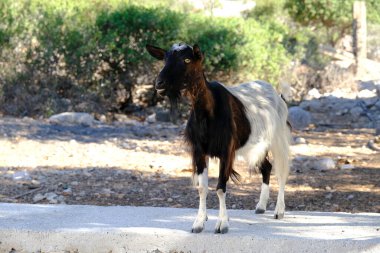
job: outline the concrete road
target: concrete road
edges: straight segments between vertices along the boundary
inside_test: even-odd
[[[273,220],[273,212],[268,212],[263,215],[255,215],[252,210],[230,210],[230,229],[227,235],[214,234],[214,228],[217,217],[217,210],[208,210],[209,219],[203,232],[199,234],[190,233],[191,227],[197,211],[193,209],[115,206],[108,207],[92,206],[46,205],[14,204],[0,203],[0,252],[77,252],[81,253],[106,252],[116,253],[121,252],[190,252],[194,253],[201,252],[303,252],[380,252],[380,214],[366,213],[351,214],[345,213],[299,212],[288,212],[283,220]]]

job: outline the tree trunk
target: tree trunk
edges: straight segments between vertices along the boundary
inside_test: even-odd
[[[359,77],[364,72],[364,68],[363,64],[365,59],[367,58],[367,50],[366,43],[367,37],[366,14],[366,6],[364,1],[355,1],[353,8],[353,45],[356,64],[356,73]]]

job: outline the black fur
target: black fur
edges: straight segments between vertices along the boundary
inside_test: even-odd
[[[205,156],[216,157],[220,159],[220,166],[219,179],[217,189],[222,189],[225,193],[227,180],[231,175],[233,180],[238,180],[238,174],[232,167],[235,154],[235,150],[243,146],[247,141],[251,132],[250,124],[245,114],[245,109],[242,103],[237,99],[223,86],[216,82],[207,83],[207,87],[211,92],[214,103],[213,111],[211,113],[204,109],[204,105],[205,101],[200,100],[196,102],[192,111],[185,130],[185,136],[192,149],[195,173],[201,174],[205,165],[203,161]]]
[[[206,157],[216,157],[220,159],[219,179],[217,189],[222,189],[226,192],[226,183],[230,177],[235,181],[238,181],[239,175],[233,168],[233,164],[235,157],[235,151],[244,145],[247,141],[251,132],[250,124],[246,116],[246,112],[242,103],[227,90],[224,86],[217,82],[213,82],[209,83],[204,76],[202,64],[204,56],[197,45],[191,47],[185,44],[178,44],[167,51],[153,46],[147,45],[148,52],[154,57],[161,60],[165,59],[165,66],[161,71],[156,81],[156,88],[160,94],[168,96],[172,106],[176,104],[183,91],[191,101],[192,108],[185,132],[185,137],[192,150],[193,168],[194,173],[201,174],[206,166]]]

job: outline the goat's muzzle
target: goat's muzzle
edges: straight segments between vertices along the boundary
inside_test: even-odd
[[[162,80],[158,78],[156,81],[155,85],[155,89],[156,89],[158,94],[162,96],[166,95],[165,94],[165,82]]]

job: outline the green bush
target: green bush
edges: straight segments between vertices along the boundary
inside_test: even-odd
[[[339,0],[286,0],[284,8],[285,7],[292,19],[304,26],[313,26],[326,29],[326,40],[333,44],[339,39],[343,37],[343,35],[351,33],[352,23],[352,12],[354,0],[349,0],[345,1]],[[377,0],[366,0],[368,21],[371,23],[380,23],[380,2]]]
[[[55,1],[41,0],[12,1],[4,0],[0,4],[0,45],[8,45],[0,47],[0,60],[6,68],[0,68],[0,102],[5,113],[17,115],[48,115],[64,110],[88,111],[95,110],[103,112],[110,111],[122,111],[133,102],[133,91],[137,83],[141,83],[141,76],[147,82],[153,82],[159,64],[146,53],[144,45],[148,43],[167,48],[174,43],[182,41],[191,44],[198,43],[206,54],[205,69],[210,79],[216,78],[226,82],[234,82],[253,79],[264,79],[276,84],[290,60],[290,54],[286,49],[287,27],[275,22],[258,22],[252,19],[206,17],[199,14],[188,14],[167,10],[161,7],[145,7],[128,4],[121,0],[113,0],[105,4],[102,0],[90,1],[79,0],[75,1],[59,0]]]

